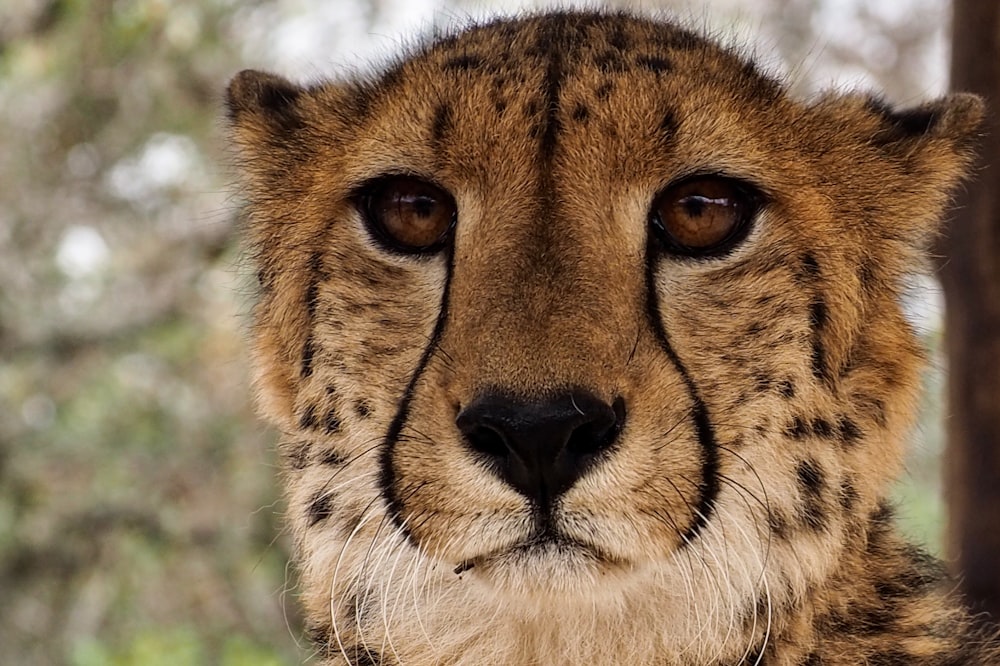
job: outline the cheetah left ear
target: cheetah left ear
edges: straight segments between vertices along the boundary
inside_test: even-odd
[[[923,253],[940,227],[942,217],[958,184],[971,173],[984,116],[984,102],[973,94],[957,93],[911,108],[897,110],[875,98],[868,98],[863,111],[875,122],[868,127],[867,135],[858,138],[874,150],[877,159],[882,162],[882,175],[871,184],[884,188],[881,193],[871,191],[869,200],[893,191],[893,203],[886,203],[881,224],[888,227],[887,236],[902,232],[901,237],[909,239],[910,247]]]
[[[877,97],[856,95],[832,95],[819,100],[812,108],[820,125],[819,133],[840,144],[841,150],[826,150],[818,157],[829,177],[836,180],[842,196],[851,199],[867,223],[866,228],[882,237],[895,237],[905,241],[908,250],[923,251],[939,227],[942,216],[956,187],[971,172],[984,115],[984,103],[976,95],[957,93],[907,109],[894,108]]]

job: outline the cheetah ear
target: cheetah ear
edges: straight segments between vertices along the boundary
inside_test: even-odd
[[[950,150],[959,158],[967,160],[971,158],[983,123],[985,108],[983,100],[975,95],[967,93],[955,93],[915,107],[897,110],[878,97],[869,97],[864,106],[881,122],[871,139],[874,145],[888,149],[896,146],[902,151],[909,152],[924,145],[933,152]]]
[[[300,102],[304,89],[282,77],[269,73],[252,70],[242,70],[230,81],[226,93],[226,104],[229,118],[239,138],[244,134],[251,134],[258,139],[263,138],[260,134],[286,134],[301,128],[303,124]]]
[[[884,192],[894,192],[893,203],[886,203],[883,234],[908,239],[910,248],[923,254],[938,231],[943,215],[958,184],[970,174],[984,118],[984,102],[973,94],[957,93],[915,107],[897,110],[877,99],[869,98],[863,108],[874,122],[867,136],[859,137],[863,143],[874,148],[883,166],[883,172],[878,184],[885,189],[871,193],[873,197],[884,197]]]
[[[882,238],[896,238],[904,243],[896,249],[902,253],[923,252],[938,230],[943,214],[956,187],[971,172],[984,115],[984,105],[980,97],[959,92],[910,108],[896,109],[877,97],[858,95],[834,95],[820,99],[813,108],[821,125],[819,133],[840,144],[837,150],[829,150],[829,143],[819,157],[829,178],[836,180],[846,204],[855,208],[867,222],[864,228]]]

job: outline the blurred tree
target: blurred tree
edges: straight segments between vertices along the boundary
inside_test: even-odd
[[[219,663],[234,650],[274,655],[273,645],[290,647],[279,595],[285,583],[283,549],[271,546],[275,534],[274,493],[269,438],[251,416],[239,335],[233,216],[225,211],[225,180],[213,165],[225,163],[215,141],[218,91],[239,60],[232,32],[255,6],[246,2],[239,11],[223,0],[8,0],[0,5],[0,189],[0,482],[0,664],[144,663],[145,646],[177,635],[172,644],[189,656],[170,663]]]
[[[987,100],[989,111],[978,173],[960,197],[958,207],[940,247],[940,273],[946,296],[946,345],[949,374],[948,405],[948,456],[949,541],[962,575],[962,586],[972,602],[1000,622],[1000,117],[997,112],[1000,101],[1000,2],[976,0],[953,0],[951,83],[954,90],[975,92]]]

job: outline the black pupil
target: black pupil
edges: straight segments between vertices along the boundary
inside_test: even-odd
[[[426,195],[417,195],[412,198],[412,204],[415,214],[423,218],[427,218],[432,216],[437,205],[437,201],[433,197]]]
[[[690,195],[683,198],[680,202],[686,215],[693,217],[701,217],[707,207],[711,206],[730,207],[731,203],[729,199],[725,197],[713,197],[701,195]]]

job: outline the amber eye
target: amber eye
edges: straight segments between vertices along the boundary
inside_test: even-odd
[[[408,253],[429,253],[438,251],[444,244],[457,216],[456,204],[450,194],[437,186],[414,177],[392,176],[371,182],[362,187],[358,199],[359,207],[374,237],[391,249]]]
[[[744,238],[759,207],[760,198],[752,187],[734,179],[717,176],[702,176],[687,179],[668,187],[656,197],[650,215],[651,222],[666,250],[672,253],[687,256],[710,256],[724,254]]]

